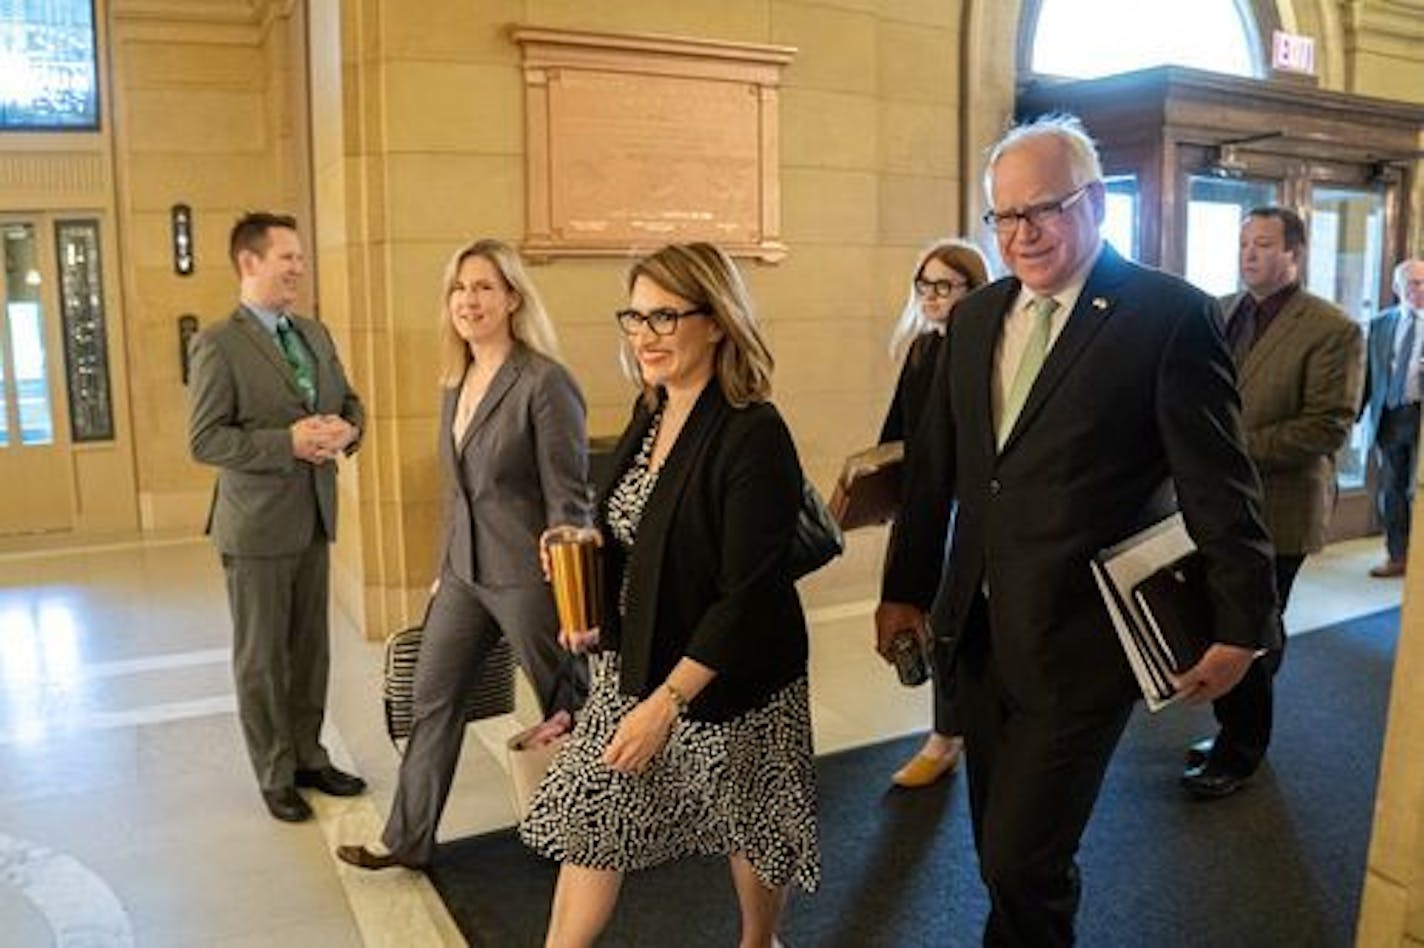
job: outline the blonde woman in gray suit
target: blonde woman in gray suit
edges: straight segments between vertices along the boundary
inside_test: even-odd
[[[493,646],[504,635],[530,680],[546,715],[580,705],[586,688],[583,670],[572,676],[559,670],[572,667],[558,643],[555,607],[540,566],[537,543],[542,532],[554,525],[587,526],[589,519],[585,409],[581,393],[568,371],[555,359],[556,341],[551,322],[515,251],[498,240],[479,240],[457,251],[445,271],[441,326],[442,384],[445,388],[439,433],[439,458],[448,483],[440,571],[425,628],[414,686],[414,719],[381,847],[340,846],[337,857],[360,868],[425,867],[433,855],[437,825],[453,779],[463,737],[463,695]]]

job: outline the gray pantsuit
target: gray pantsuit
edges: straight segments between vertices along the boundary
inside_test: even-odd
[[[419,866],[431,861],[439,820],[456,770],[463,737],[463,701],[469,685],[490,650],[502,635],[508,639],[519,665],[530,680],[545,714],[578,707],[587,689],[585,664],[566,657],[557,640],[557,621],[552,595],[541,574],[537,538],[549,525],[590,523],[583,399],[571,376],[557,363],[517,343],[490,384],[458,445],[451,435],[459,388],[446,391],[439,429],[439,456],[447,483],[440,585],[430,606],[416,671],[412,728],[400,769],[398,788],[382,841],[403,864]]]
[[[455,773],[464,734],[463,699],[482,662],[505,631],[519,663],[535,686],[544,712],[577,707],[586,689],[581,663],[567,660],[554,635],[525,634],[525,630],[548,631],[556,626],[553,603],[546,585],[493,588],[467,583],[446,569],[427,616],[414,685],[413,721],[392,810],[383,835],[385,846],[407,863],[419,865],[429,863],[435,845],[436,829]]]

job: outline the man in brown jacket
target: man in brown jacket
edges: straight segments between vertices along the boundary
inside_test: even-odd
[[[1302,220],[1292,209],[1263,206],[1249,211],[1240,234],[1240,266],[1245,292],[1222,300],[1227,341],[1237,365],[1248,453],[1259,471],[1264,489],[1263,513],[1275,548],[1275,570],[1282,615],[1293,583],[1306,556],[1324,547],[1336,495],[1335,453],[1346,443],[1360,403],[1364,372],[1364,348],[1362,330],[1333,304],[1302,289],[1298,281],[1307,238]],[[1181,782],[1192,795],[1208,799],[1226,796],[1240,788],[1260,764],[1270,740],[1273,713],[1272,680],[1281,663],[1285,638],[1281,647],[1258,658],[1238,685],[1212,705],[1221,730],[1216,737],[1193,744]]]

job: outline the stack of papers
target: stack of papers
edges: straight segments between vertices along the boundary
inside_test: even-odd
[[[1150,711],[1156,711],[1175,701],[1178,695],[1172,676],[1194,666],[1213,641],[1213,607],[1205,581],[1204,564],[1179,512],[1102,551],[1091,563],[1105,605]]]

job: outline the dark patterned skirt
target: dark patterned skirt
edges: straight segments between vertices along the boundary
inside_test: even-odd
[[[677,721],[664,748],[640,775],[613,772],[601,758],[620,721],[639,701],[618,691],[618,655],[606,653],[592,657],[590,696],[569,741],[555,758],[518,830],[525,845],[552,859],[585,867],[626,872],[650,867],[687,855],[744,855],[763,884],[776,889],[793,881],[810,893],[820,884],[820,861],[816,824],[816,798],[807,681],[803,677],[774,694],[767,704],[726,722]]]

